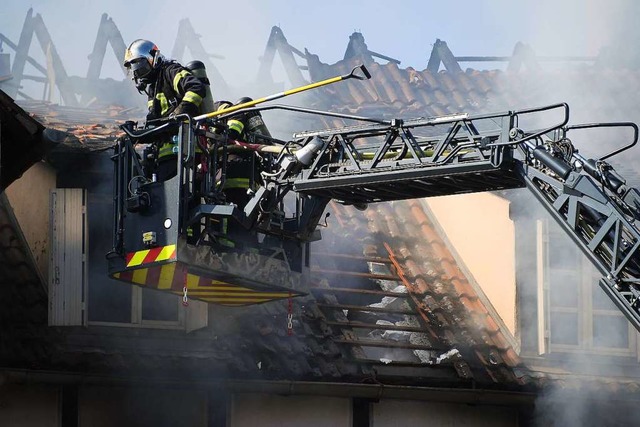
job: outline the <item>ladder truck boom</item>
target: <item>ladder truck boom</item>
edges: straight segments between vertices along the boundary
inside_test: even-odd
[[[125,130],[127,134],[114,153],[116,180],[114,224],[114,248],[110,256],[111,276],[133,283],[136,269],[128,260],[141,258],[140,251],[151,251],[175,245],[177,254],[171,259],[181,265],[183,275],[158,284],[142,285],[184,292],[178,283],[196,281],[201,285],[194,297],[219,304],[227,301],[213,291],[217,286],[227,290],[235,286],[256,292],[249,304],[304,293],[309,273],[309,242],[320,238],[319,226],[330,200],[364,209],[369,203],[527,187],[603,275],[599,285],[639,331],[640,327],[640,233],[637,222],[640,217],[640,191],[630,187],[606,160],[636,145],[639,128],[631,122],[569,125],[569,105],[561,103],[537,108],[481,115],[453,114],[445,116],[387,120],[277,105],[250,108],[256,110],[282,110],[354,121],[357,125],[295,133],[290,141],[230,141],[225,135],[223,121],[235,115],[236,111],[210,119],[168,123],[150,131],[136,131],[131,123]],[[148,180],[143,166],[136,164],[135,146],[148,140],[164,126],[171,129],[179,138],[178,176],[164,184]],[[253,151],[261,163],[260,175],[251,177],[251,200],[243,207],[226,202],[223,187],[226,157],[235,150]],[[634,133],[629,143],[598,159],[584,158],[567,136],[580,129],[629,128]],[[231,249],[221,244],[224,232],[217,228],[222,223],[236,224],[249,237],[240,246],[251,251],[251,257],[238,247]],[[242,267],[251,259],[254,267],[270,261],[278,279]],[[204,160],[207,172],[203,175],[194,161],[195,143],[208,147]],[[196,242],[187,240],[187,232],[194,227],[203,230]],[[160,260],[149,267],[164,265]],[[152,232],[154,239],[143,241]]]

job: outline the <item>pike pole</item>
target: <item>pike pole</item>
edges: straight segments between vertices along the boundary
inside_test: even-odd
[[[211,118],[229,113],[246,108],[249,108],[262,103],[282,98],[291,95],[337,82],[349,79],[366,80],[371,78],[371,75],[364,65],[359,65],[361,66],[354,67],[349,74],[338,76],[317,82],[291,89],[241,104],[231,106],[222,110],[206,113],[193,118],[194,121],[199,121],[204,119]],[[362,75],[356,73],[360,71]]]

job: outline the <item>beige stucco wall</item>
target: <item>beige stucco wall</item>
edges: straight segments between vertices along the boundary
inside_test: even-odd
[[[516,409],[507,407],[489,406],[474,406],[463,404],[453,404],[437,402],[426,402],[391,400],[387,399],[372,404],[372,427],[386,427],[390,426],[417,427],[421,426],[444,427],[512,427],[518,426],[518,415]]]
[[[55,170],[43,162],[39,162],[26,171],[21,178],[17,180],[8,187],[5,192],[23,233],[30,247],[36,262],[44,278],[48,277],[49,218],[50,207],[49,209],[50,190],[55,188],[56,180]]]
[[[471,194],[431,198],[426,201],[450,242],[508,329],[515,335],[516,315],[515,271],[515,236],[514,225],[509,216],[509,201],[489,193],[473,193]]]
[[[234,427],[249,427],[260,426],[295,427],[299,426],[312,427],[328,426],[345,427],[351,426],[351,399],[347,398],[311,396],[281,396],[280,395],[257,394],[237,394],[233,396],[231,408],[230,425]]]

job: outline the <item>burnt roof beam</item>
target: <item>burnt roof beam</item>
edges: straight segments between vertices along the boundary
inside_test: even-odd
[[[65,104],[73,107],[78,106],[78,101],[69,81],[67,73],[54,45],[50,35],[41,15],[37,13],[32,22],[33,24],[32,30],[39,42],[47,59],[47,73],[51,80],[58,88]]]
[[[524,66],[531,71],[540,71],[540,66],[536,58],[536,55],[534,51],[530,46],[520,42],[516,43],[512,57],[507,67],[507,71],[513,72],[517,72]]]
[[[257,77],[258,82],[265,81],[269,83],[273,83],[273,79],[270,72],[274,61],[276,52],[278,53],[283,64],[288,77],[292,84],[296,86],[304,85],[308,83],[302,74],[301,69],[304,69],[295,60],[294,54],[304,59],[307,56],[299,50],[289,44],[281,29],[277,26],[273,26],[271,31],[264,53],[260,59],[260,65]]]
[[[46,75],[49,80],[54,82],[57,86],[65,103],[70,106],[77,106],[78,103],[74,93],[68,81],[68,77],[61,60],[54,46],[48,31],[40,14],[33,16],[33,9],[29,9],[27,13],[18,44],[15,45],[3,37],[3,41],[7,42],[9,46],[14,48],[16,52],[13,65],[11,72],[14,81],[7,87],[9,96],[15,98],[20,92],[20,83],[24,77],[24,68],[27,62],[33,65],[39,71]],[[47,67],[42,67],[27,54],[32,43],[34,33],[47,59]]]
[[[18,46],[5,36],[0,33],[0,41],[6,44],[12,49],[16,52],[16,57],[14,60],[14,66],[18,59],[17,54]],[[25,60],[37,69],[37,70],[46,75],[46,68],[38,63],[35,59],[27,55],[25,58]]]
[[[92,53],[87,57],[90,61],[87,73],[87,79],[99,79],[108,43],[110,44],[117,59],[120,68],[126,77],[127,72],[123,65],[123,61],[126,45],[120,32],[113,20],[106,13],[102,15]]]
[[[345,60],[357,57],[361,57],[366,62],[373,62],[373,56],[399,65],[401,61],[391,57],[369,50],[364,40],[364,36],[360,32],[355,32],[350,36],[350,40],[344,55]]]
[[[436,39],[431,52],[427,67],[427,70],[433,73],[437,73],[439,70],[441,62],[443,64],[447,71],[454,72],[462,72],[460,65],[451,51],[448,47],[446,42]]]
[[[15,98],[20,88],[20,83],[28,57],[28,53],[33,37],[33,10],[31,7],[27,12],[18,43],[15,48],[15,56],[13,65],[11,72],[15,81],[15,86],[10,87],[7,93],[10,97]],[[46,68],[42,67],[40,69],[46,76]]]
[[[176,38],[173,48],[171,52],[171,57],[181,62],[187,47],[189,49],[193,57],[203,62],[206,68],[208,77],[212,83],[212,90],[216,89],[216,94],[215,98],[221,98],[220,91],[223,97],[230,95],[229,87],[222,75],[212,62],[210,58],[225,58],[222,56],[208,53],[205,49],[200,39],[202,36],[196,33],[189,19],[185,18],[180,21]]]
[[[344,55],[345,60],[358,57],[362,59],[365,63],[369,63],[373,62],[373,58],[365,42],[362,34],[358,32],[354,32],[350,37],[349,42]]]

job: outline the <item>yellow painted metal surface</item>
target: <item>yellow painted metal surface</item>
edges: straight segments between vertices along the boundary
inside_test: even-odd
[[[256,289],[233,283],[233,280],[223,281],[190,272],[186,264],[176,260],[176,245],[161,247],[129,253],[125,259],[125,270],[112,274],[113,278],[136,285],[167,292],[182,296],[186,286],[188,297],[210,303],[231,306],[237,306],[257,304],[296,296],[300,293],[287,291],[279,287]]]

